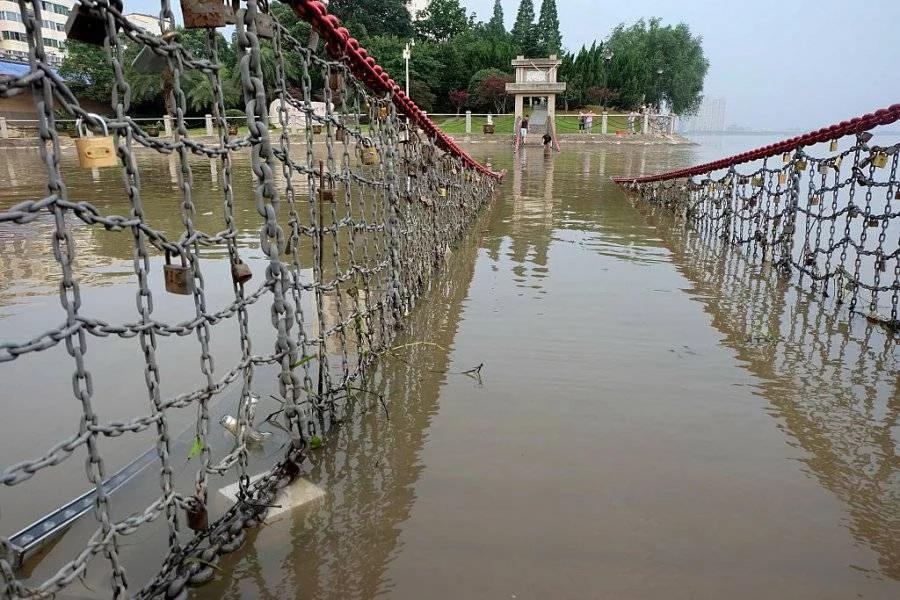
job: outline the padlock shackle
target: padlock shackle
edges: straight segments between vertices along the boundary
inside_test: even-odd
[[[102,128],[104,137],[108,137],[109,135],[107,124],[101,116],[95,113],[86,113],[88,117],[95,119],[100,123]],[[84,117],[78,117],[75,124],[79,137],[86,137],[86,128],[83,133],[83,128],[86,127]]]

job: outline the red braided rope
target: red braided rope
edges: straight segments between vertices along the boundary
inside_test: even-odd
[[[865,115],[770,145],[726,158],[692,167],[649,176],[635,178],[629,177],[614,177],[613,181],[620,184],[645,183],[692,177],[752,161],[759,160],[797,150],[799,148],[836,139],[869,130],[877,126],[890,124],[900,120],[900,104],[896,104]]]
[[[436,145],[442,150],[461,159],[465,165],[491,177],[502,178],[501,173],[494,172],[479,163],[463,150],[431,121],[427,116],[404,92],[389,75],[346,29],[342,27],[339,19],[333,15],[328,14],[326,6],[317,0],[288,0],[297,16],[309,23],[326,43],[326,50],[334,58],[345,62],[353,74],[375,93],[390,93],[396,108],[430,136],[436,138]]]

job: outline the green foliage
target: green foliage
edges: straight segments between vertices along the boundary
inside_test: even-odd
[[[702,101],[703,84],[709,64],[703,53],[702,42],[700,36],[692,36],[688,27],[684,24],[662,27],[658,18],[648,21],[641,20],[628,28],[621,24],[615,28],[607,43],[614,56],[610,63],[608,86],[619,92],[619,104],[624,107],[638,106],[643,102],[658,105],[664,100],[675,114],[685,114],[695,112]]]
[[[504,15],[501,0],[495,0],[493,8],[492,16],[486,27],[487,33],[493,37],[505,37],[507,33],[505,29],[504,20]]]
[[[537,42],[542,52],[541,53],[546,56],[559,54],[562,47],[562,40],[556,4],[556,0],[542,0],[541,8],[537,28]]]
[[[188,456],[188,460],[195,458],[201,455],[204,449],[204,445],[200,436],[196,436],[189,451]]]
[[[470,29],[472,25],[466,15],[465,11],[459,4],[459,0],[431,0],[425,9],[418,12],[415,27],[418,34],[422,38],[434,41],[447,40]]]
[[[521,0],[518,10],[516,19],[511,33],[513,40],[526,57],[535,58],[542,53],[538,40],[538,34],[537,29],[534,23],[534,8],[532,0]]]
[[[372,36],[394,36],[406,39],[413,35],[412,21],[404,0],[332,0],[328,5],[329,12],[341,19],[343,25],[359,39],[365,39]]]

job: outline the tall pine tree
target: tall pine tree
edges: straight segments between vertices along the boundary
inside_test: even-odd
[[[492,17],[488,23],[487,28],[490,33],[496,36],[501,36],[506,34],[503,10],[501,0],[495,0],[494,4]]]
[[[534,9],[532,0],[521,0],[518,11],[515,23],[511,32],[514,40],[526,57],[535,57],[541,53],[536,34],[537,34],[536,28],[534,24]]]
[[[542,0],[537,30],[537,38],[538,44],[544,55],[559,54],[562,46],[562,41],[556,3],[556,0]]]

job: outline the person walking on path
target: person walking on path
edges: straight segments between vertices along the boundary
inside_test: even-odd
[[[586,119],[585,114],[583,111],[579,111],[579,116],[578,114],[579,122],[579,128],[578,126],[579,131],[584,131],[585,129],[585,123]]]
[[[585,117],[585,128],[588,134],[592,134],[592,126],[594,114],[593,111],[589,111]]]
[[[528,130],[528,115],[524,115],[522,121],[521,121],[519,134],[520,136],[520,141],[521,145],[525,145],[526,138]]]

